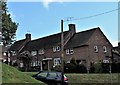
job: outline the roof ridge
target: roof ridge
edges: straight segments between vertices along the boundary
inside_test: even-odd
[[[30,41],[34,41],[46,38],[57,35],[61,34],[61,32],[58,33],[54,34],[53,34],[46,36],[39,38],[32,40]],[[70,32],[68,31],[64,31],[64,33],[66,32]]]
[[[79,33],[81,33],[90,31],[98,29],[100,29],[100,27],[95,27],[97,28],[93,28],[85,30],[78,32],[76,32],[76,34]]]

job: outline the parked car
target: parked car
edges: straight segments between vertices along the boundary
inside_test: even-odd
[[[34,77],[34,78],[48,84],[49,85],[67,85],[68,83],[68,79],[64,74],[63,77],[64,79],[62,83],[62,73],[61,72],[49,71],[43,71],[38,73],[32,76]]]

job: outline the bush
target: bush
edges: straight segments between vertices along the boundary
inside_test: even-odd
[[[53,70],[58,71],[62,71],[62,66],[60,65],[56,65],[53,69]]]
[[[102,63],[102,73],[109,73],[110,69],[109,66],[111,65],[108,63]]]
[[[80,64],[76,65],[72,63],[68,63],[70,64],[66,64],[64,68],[65,73],[87,73],[87,71],[86,67],[82,64]]]
[[[89,72],[91,73],[95,73],[95,67],[93,66],[91,66]]]
[[[72,63],[68,63],[70,64],[65,64],[64,68],[64,72],[67,73],[75,73],[76,65]]]
[[[95,73],[102,73],[102,67],[101,63],[95,63],[94,65],[95,69]]]

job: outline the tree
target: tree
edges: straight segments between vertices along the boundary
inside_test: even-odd
[[[12,44],[13,40],[14,42],[15,37],[16,33],[15,35],[18,25],[18,23],[12,21],[11,16],[8,12],[8,8],[5,6],[7,6],[6,2],[2,2],[2,39],[3,45],[7,46]]]
[[[24,67],[25,72],[26,71],[30,71],[30,67],[32,59],[32,56],[29,51],[24,51],[21,53],[20,54],[18,58],[20,60],[22,60]]]

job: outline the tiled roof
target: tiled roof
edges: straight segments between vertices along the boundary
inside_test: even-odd
[[[23,40],[16,41],[8,50],[9,51],[16,51],[20,50],[20,45],[24,43],[25,41],[25,39],[21,39]]]
[[[22,50],[26,50],[30,51],[34,50],[38,50],[42,48],[46,48],[44,49],[50,48],[54,46],[60,45],[61,43],[61,33],[57,33],[57,34],[52,35],[37,39],[29,41]],[[67,43],[65,46],[65,49],[69,48],[73,48],[81,46],[88,45],[87,41],[89,40],[92,35],[96,30],[100,30],[102,32],[99,27],[97,28],[95,28],[88,30],[76,33],[75,33]],[[9,50],[14,50],[18,51],[20,48],[20,44],[21,46],[24,41],[25,43],[25,39],[18,41],[13,44]],[[64,39],[69,33],[69,31],[65,31],[64,34]],[[106,38],[108,41],[108,42],[110,41]],[[105,36],[104,33],[103,35]]]
[[[60,45],[61,41],[61,33],[57,33],[59,34],[56,34],[48,36],[34,40],[31,41],[27,43],[24,49],[25,50],[29,50],[29,51],[33,50],[37,50],[41,48],[49,48],[56,45]],[[64,34],[65,37],[67,35],[69,31],[65,31]]]
[[[66,45],[65,48],[65,49],[70,48],[78,47],[79,46],[88,45],[87,42],[91,36],[95,31],[95,30],[99,28],[94,28],[89,30],[88,30],[80,32],[79,32],[75,34],[74,35],[69,41]]]

